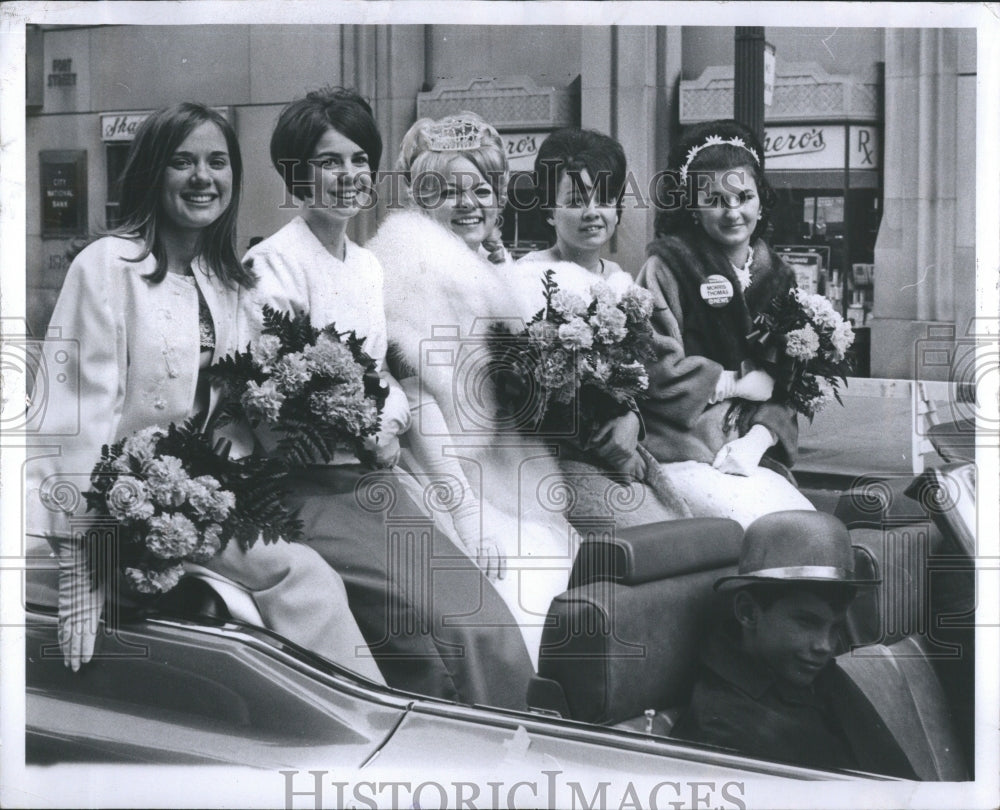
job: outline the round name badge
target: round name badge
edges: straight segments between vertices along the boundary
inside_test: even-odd
[[[700,285],[700,294],[702,298],[709,306],[717,308],[725,306],[733,299],[734,291],[731,282],[722,275],[712,274]]]

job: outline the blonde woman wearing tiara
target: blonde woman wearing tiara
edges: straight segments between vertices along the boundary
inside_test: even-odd
[[[761,238],[775,196],[764,175],[762,146],[747,128],[730,119],[692,126],[672,151],[670,165],[677,173],[680,193],[657,213],[656,238],[648,248],[649,257],[636,280],[654,294],[656,306],[652,320],[659,337],[660,360],[650,367],[650,395],[641,405],[646,428],[645,445],[660,462],[662,471],[677,485],[695,516],[724,516],[739,520],[745,527],[759,516],[775,511],[814,508],[790,481],[786,471],[796,456],[797,424],[793,410],[772,400],[774,379],[749,364],[745,336],[752,331],[752,320],[772,299],[795,285],[795,275]],[[711,278],[723,294],[707,296],[705,282]],[[696,201],[688,191],[699,189]]]
[[[390,471],[399,456],[399,438],[410,427],[410,404],[394,379],[386,375],[391,390],[381,413],[381,432],[370,448],[370,463],[363,465],[349,453],[337,453],[329,464],[313,466],[292,477],[289,499],[303,522],[307,542],[343,577],[349,603],[374,657],[390,686],[447,699],[523,710],[532,665],[512,616],[475,564],[440,531],[425,542],[426,509],[408,497],[401,478]],[[354,91],[325,87],[287,105],[280,115],[271,139],[271,160],[302,211],[289,224],[250,250],[244,260],[260,278],[248,317],[260,319],[263,303],[285,311],[308,312],[314,327],[334,323],[339,331],[354,330],[370,356],[383,363],[387,344],[382,265],[372,252],[355,244],[346,235],[347,225],[370,201],[383,145],[370,105]]]
[[[404,441],[402,464],[421,481],[451,488],[453,509],[435,515],[462,540],[470,556],[477,560],[515,616],[536,667],[541,633],[551,599],[565,589],[578,542],[577,534],[561,515],[562,476],[550,449],[498,424],[488,370],[487,335],[491,325],[504,319],[518,324],[540,307],[541,283],[531,296],[514,282],[515,270],[501,250],[489,248],[504,201],[510,171],[498,131],[471,112],[439,120],[419,119],[405,135],[396,167],[406,181],[404,208],[389,215],[368,245],[385,267],[385,298],[392,368],[411,401],[413,426]]]

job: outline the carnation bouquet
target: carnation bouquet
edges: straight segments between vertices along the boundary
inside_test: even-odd
[[[290,316],[265,305],[263,311],[264,328],[260,337],[244,351],[223,358],[210,369],[211,378],[222,385],[228,399],[221,420],[246,416],[254,426],[263,424],[282,436],[277,442],[278,453],[293,464],[330,461],[337,449],[349,450],[362,457],[364,438],[379,432],[381,411],[388,390],[378,373],[376,362],[362,349],[363,340],[352,333],[339,333],[332,324],[320,329],[313,328],[307,315]]]
[[[545,305],[514,340],[498,341],[502,354],[497,366],[504,372],[498,376],[498,398],[506,410],[519,409],[523,414],[528,400],[531,418],[519,422],[534,431],[550,426],[578,425],[577,438],[584,447],[591,432],[609,420],[634,408],[635,401],[649,386],[644,362],[652,358],[652,330],[649,320],[653,306],[651,293],[634,285],[619,297],[610,286],[599,280],[591,288],[592,300],[588,302],[575,293],[560,289],[550,268],[543,278]]]
[[[214,447],[190,422],[179,427],[171,423],[166,430],[156,425],[139,431],[110,446],[105,445],[91,475],[91,489],[84,494],[90,511],[115,519],[120,525],[117,554],[125,578],[137,592],[151,594],[170,591],[182,577],[184,562],[206,563],[235,538],[245,549],[261,538],[265,542],[298,539],[302,532],[299,521],[290,516],[282,504],[280,488],[284,466],[280,461],[258,457],[230,460],[228,442],[222,441]],[[91,543],[102,542],[93,536]]]
[[[847,384],[846,376],[851,370],[850,348],[855,338],[851,325],[836,312],[827,297],[793,288],[784,295],[777,296],[754,321],[754,330],[748,337],[753,359],[775,378],[775,398],[811,419],[833,399],[841,403],[839,383]]]

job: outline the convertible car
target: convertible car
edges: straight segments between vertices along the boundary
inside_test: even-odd
[[[720,607],[711,583],[736,567],[743,533],[738,523],[719,519],[694,519],[639,527],[584,541],[566,591],[553,601],[526,712],[462,705],[378,686],[254,624],[253,608],[220,584],[191,576],[153,606],[119,602],[109,607],[95,659],[77,674],[64,666],[56,638],[56,577],[55,561],[42,559],[27,573],[26,758],[28,765],[71,763],[239,765],[290,773],[289,790],[315,796],[311,772],[336,768],[481,775],[471,806],[559,806],[594,805],[595,791],[634,790],[635,798],[606,795],[601,806],[751,807],[746,786],[763,777],[793,780],[965,780],[973,777],[973,725],[974,493],[973,465],[951,464],[909,480],[861,479],[838,493],[801,481],[814,503],[837,514],[853,531],[857,566],[879,583],[865,588],[850,609],[840,660],[855,715],[846,722],[871,748],[870,773],[817,771],[675,740],[669,730],[693,688],[698,645]],[[426,797],[343,796],[326,782],[323,804],[369,806],[455,806],[472,795],[432,794]]]

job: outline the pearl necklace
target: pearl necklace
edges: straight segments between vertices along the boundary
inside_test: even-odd
[[[740,283],[742,291],[745,291],[752,283],[751,270],[750,270],[753,260],[754,254],[752,246],[748,246],[748,253],[746,261],[742,267],[738,267],[731,263],[731,265]]]

